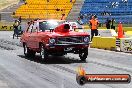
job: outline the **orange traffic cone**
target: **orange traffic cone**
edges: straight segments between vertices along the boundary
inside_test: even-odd
[[[124,38],[123,32],[122,23],[119,23],[118,26],[118,36],[119,40],[120,38]]]

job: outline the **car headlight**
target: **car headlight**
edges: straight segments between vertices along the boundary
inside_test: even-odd
[[[50,39],[49,42],[50,44],[54,44],[55,43],[55,39]]]
[[[89,41],[89,37],[84,37],[84,42],[88,43]]]

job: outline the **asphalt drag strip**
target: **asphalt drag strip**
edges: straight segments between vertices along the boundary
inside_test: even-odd
[[[0,45],[6,47],[6,48],[0,48],[0,88],[130,88],[132,87],[132,83],[128,84],[87,84],[83,86],[78,85],[76,81],[76,70],[80,65],[85,69],[88,74],[128,74],[132,75],[131,62],[132,62],[131,55],[132,54],[128,54],[111,51],[96,49],[89,48],[89,56],[87,57],[87,61],[85,62],[80,61],[78,55],[72,54],[68,54],[62,57],[50,56],[49,57],[47,62],[42,62],[40,59],[40,55],[38,54],[33,58],[29,58],[25,57],[23,53],[23,49],[19,44],[19,39],[12,39],[7,36],[9,35],[10,37],[10,32],[7,32],[7,34],[5,34],[1,37],[0,38]],[[7,48],[11,48],[10,50],[6,49]]]

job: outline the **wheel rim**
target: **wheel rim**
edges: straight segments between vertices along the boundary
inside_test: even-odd
[[[27,47],[28,46],[24,45],[24,54],[27,54]]]
[[[88,52],[89,51],[85,50],[81,52],[80,52],[79,56],[82,61],[85,61],[87,57],[88,53]]]
[[[45,53],[43,46],[41,48],[41,53],[40,51],[41,57],[43,60],[45,58],[44,51]]]
[[[84,57],[85,55],[85,53],[80,53],[80,57]]]

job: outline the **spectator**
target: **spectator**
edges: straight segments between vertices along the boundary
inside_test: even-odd
[[[18,19],[21,24],[21,19],[22,21],[21,17],[21,15]]]
[[[90,21],[89,19],[89,23],[91,31],[91,42],[94,35],[97,36],[98,34],[98,27],[99,23],[95,15],[93,15],[91,19]]]
[[[39,27],[38,25],[40,24],[38,24],[32,20],[30,25],[29,30],[31,32],[37,32]]]
[[[65,20],[65,14],[62,14],[61,20]]]
[[[83,23],[80,18],[81,17],[78,17],[77,21],[81,26]]]
[[[21,35],[23,32],[22,28],[21,23],[19,23],[18,28],[18,35]]]
[[[15,15],[15,12],[13,12],[12,15]]]
[[[81,13],[80,18],[81,19],[83,19],[83,15]]]
[[[110,29],[111,19],[110,21],[108,17],[107,19],[106,22],[106,28],[109,29]]]
[[[18,31],[19,21],[17,20],[16,19],[13,25],[14,32],[13,36],[13,40],[16,35],[17,35],[17,40],[18,38]]]
[[[56,11],[60,11],[61,10],[57,8]]]
[[[26,29],[27,33],[30,29],[29,30],[31,23],[29,20],[26,25],[27,31]],[[25,30],[24,29],[24,31],[25,31]]]
[[[32,20],[29,28],[30,32],[34,32],[35,30],[35,28],[34,21]]]
[[[114,29],[115,31],[115,20],[116,19],[112,18],[111,25],[111,29]]]

